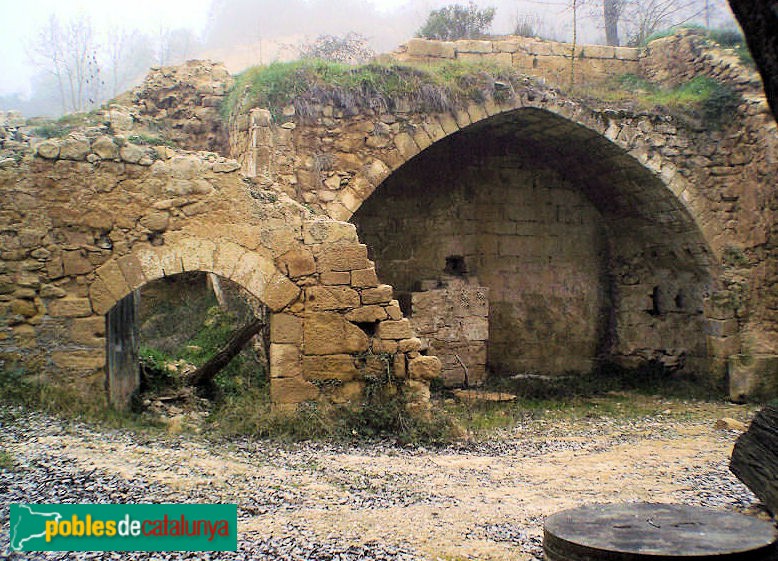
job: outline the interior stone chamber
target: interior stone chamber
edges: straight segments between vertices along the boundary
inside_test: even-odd
[[[449,385],[480,383],[489,372],[501,375],[531,374],[552,375],[589,371],[605,360],[632,367],[652,361],[688,373],[705,372],[708,366],[702,299],[710,292],[709,257],[692,221],[657,177],[612,143],[579,125],[541,110],[526,109],[488,119],[441,140],[393,172],[362,205],[352,218],[382,280],[393,285],[404,312],[432,352],[442,359],[444,380]]]

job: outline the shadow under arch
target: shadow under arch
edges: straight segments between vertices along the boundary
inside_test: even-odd
[[[589,369],[608,359],[630,366],[654,361],[673,369],[718,376],[706,346],[703,299],[718,283],[717,259],[686,200],[624,148],[593,129],[546,109],[526,107],[495,114],[445,136],[399,166],[363,201],[351,218],[369,249],[383,281],[394,285],[417,329],[430,341],[431,350],[444,360],[444,375],[451,385],[462,382],[462,354],[470,356],[471,362],[503,374],[535,372],[558,374]],[[448,324],[441,333],[432,316],[441,311],[414,310],[413,300],[429,282],[452,280],[451,259],[468,272],[463,276],[489,289],[490,306],[488,335],[482,352],[470,341],[459,317],[459,333]]]

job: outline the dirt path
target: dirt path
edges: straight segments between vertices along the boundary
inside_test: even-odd
[[[298,530],[318,540],[358,545],[373,541],[410,548],[423,558],[505,560],[532,559],[539,554],[543,517],[584,503],[627,501],[681,502],[732,510],[752,509],[755,499],[725,468],[737,432],[714,430],[715,419],[728,416],[747,421],[753,409],[719,404],[674,404],[667,406],[664,414],[639,419],[609,418],[527,422],[509,433],[442,449],[404,448],[386,444],[351,446],[318,443],[280,446],[269,442],[235,442],[217,445],[192,436],[152,439],[115,431],[102,431],[82,425],[59,427],[18,418],[16,436],[6,447],[24,463],[42,455],[64,461],[79,472],[95,470],[131,482],[144,481],[173,500],[237,502],[241,508],[240,533],[262,537],[283,536]]]

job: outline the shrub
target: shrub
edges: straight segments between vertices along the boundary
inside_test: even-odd
[[[359,34],[351,32],[343,36],[321,35],[311,42],[305,43],[300,46],[300,58],[327,61],[353,65],[364,63],[375,55],[373,49],[369,46],[367,38]]]
[[[470,2],[467,6],[456,4],[447,6],[430,12],[425,23],[417,33],[417,37],[449,41],[461,39],[475,39],[483,36],[491,25],[496,10],[492,7],[479,10],[474,3]]]
[[[140,145],[159,146],[165,146],[174,147],[174,143],[172,141],[168,140],[161,136],[154,136],[141,133],[128,136],[127,140],[132,143]]]

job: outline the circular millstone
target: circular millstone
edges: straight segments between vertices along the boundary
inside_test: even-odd
[[[772,524],[743,515],[681,505],[644,503],[630,504],[590,505],[557,513],[546,520],[544,527],[544,552],[548,561],[589,561],[597,559],[612,561],[664,560],[693,558],[698,561],[714,558],[719,561],[768,560],[776,550],[775,544],[778,536]]]

